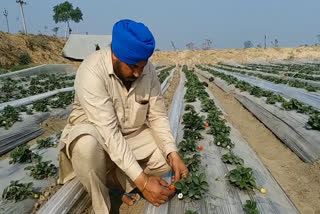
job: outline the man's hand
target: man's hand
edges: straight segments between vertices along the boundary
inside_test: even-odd
[[[169,190],[168,188],[169,184],[163,179],[159,177],[153,176],[148,177],[145,173],[141,173],[135,181],[135,183],[138,188],[146,199],[155,206],[159,206],[164,203],[168,200],[169,196],[174,194],[174,191]],[[144,186],[147,181],[147,184],[144,189]]]
[[[181,159],[178,153],[176,152],[171,152],[168,156],[169,163],[172,168],[174,172],[174,175],[172,179],[172,183],[174,183],[178,181],[182,178],[186,178],[188,176],[188,172],[189,172],[187,168]]]

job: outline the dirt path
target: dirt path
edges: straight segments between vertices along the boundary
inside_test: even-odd
[[[166,91],[164,95],[163,94],[165,105],[168,112],[170,107],[170,106],[176,90],[179,84],[180,77],[180,73],[181,67],[179,67],[177,68],[179,72],[175,72],[171,81],[169,81],[169,87]]]
[[[303,162],[288,148],[268,129],[256,118],[235,99],[234,94],[230,94],[226,93],[214,84],[209,82],[201,77],[202,80],[207,82],[214,95],[222,105],[224,110],[227,114],[226,119],[236,128],[237,128],[266,166],[280,185],[302,214],[320,214],[320,161],[311,165]]]

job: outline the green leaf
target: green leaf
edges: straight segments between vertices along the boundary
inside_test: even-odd
[[[176,182],[174,185],[177,190],[181,190],[182,188],[182,184],[180,182]]]

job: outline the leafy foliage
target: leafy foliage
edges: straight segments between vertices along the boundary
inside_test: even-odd
[[[38,140],[37,141],[38,147],[39,149],[44,148],[46,148],[53,147],[53,146],[55,143],[51,137],[47,137],[49,138]]]
[[[200,116],[196,111],[192,111],[185,113],[183,116],[183,122],[185,126],[183,127],[194,130],[199,130],[204,129],[204,117]]]
[[[14,123],[21,120],[20,116],[19,115],[19,111],[14,107],[10,106],[6,106],[2,112],[1,110],[0,117],[0,127],[3,126],[6,130],[10,128]]]
[[[20,64],[22,65],[26,65],[30,64],[32,60],[29,54],[28,53],[24,53],[19,56]]]
[[[34,159],[38,157],[38,155],[34,153],[30,150],[28,145],[22,145],[17,147],[11,152],[10,153],[10,158],[13,159],[9,161],[10,164],[21,163],[31,163]]]
[[[4,189],[2,196],[3,199],[10,200],[14,200],[15,202],[20,201],[26,198],[30,195],[33,195],[33,184],[32,182],[28,183],[19,183],[19,181],[17,180],[15,181],[11,181],[9,186]]]
[[[199,200],[203,198],[204,194],[207,192],[209,187],[207,182],[206,181],[206,177],[204,173],[202,173],[199,175],[197,175],[193,173],[189,173],[188,177],[181,180],[175,183],[175,188],[185,196],[195,200]]]
[[[198,212],[196,211],[188,210],[184,213],[187,214],[198,214]]]
[[[221,159],[224,163],[232,164],[233,165],[242,165],[244,164],[244,160],[243,159],[239,157],[234,154],[233,153],[231,150],[230,152],[223,155]]]
[[[281,96],[282,95],[277,95],[272,92],[264,90],[256,86],[251,86],[250,84],[243,81],[240,81],[236,78],[230,75],[225,74],[216,70],[217,69],[222,69],[233,72],[239,72],[234,70],[233,66],[223,64],[223,68],[221,65],[209,65],[212,67],[216,68],[216,69],[212,69],[204,67],[200,65],[196,65],[196,67],[202,70],[207,71],[213,75],[219,77],[224,80],[229,84],[234,84],[236,88],[238,88],[243,91],[247,91],[254,96],[259,97],[267,97],[266,104],[275,104],[278,102],[282,103],[282,109],[289,111],[293,110],[299,113],[302,113],[311,116],[309,120],[307,127],[313,129],[318,130],[316,125],[310,125],[315,117],[314,115],[320,114],[320,112],[312,107],[301,102],[295,99],[292,99],[288,101]],[[272,81],[276,83],[288,84],[295,87],[305,87],[303,88],[309,87],[309,90],[315,91],[311,87],[305,84],[298,81],[290,81],[290,83],[269,76],[264,78],[269,81]],[[297,72],[292,68],[299,68],[302,72],[304,69],[300,65],[288,66],[286,64],[285,68],[289,70],[292,69],[290,72]],[[319,71],[320,65],[311,65],[307,70],[309,69],[313,72]],[[272,69],[274,67],[278,69],[282,69],[282,66],[275,66],[271,65]],[[254,65],[253,70],[258,68],[260,69],[259,65]],[[261,77],[260,73],[257,77]],[[237,68],[242,69],[242,66]],[[243,73],[249,75],[245,72]],[[245,68],[248,69],[248,67]]]
[[[55,6],[54,7],[53,11],[54,13],[53,18],[55,22],[55,23],[62,22],[68,22],[72,20],[73,21],[77,23],[84,19],[82,19],[82,17],[83,15],[79,7],[77,7],[74,9],[73,10],[73,5],[67,1],[64,2]]]
[[[177,66],[174,65],[172,66],[171,66],[162,70],[158,73],[158,76],[160,83],[164,83],[162,82],[170,75],[169,71],[170,71]]]
[[[53,176],[57,173],[57,167],[52,164],[51,163],[50,165],[51,161],[44,161],[40,160],[42,159],[41,157],[37,158],[37,159],[35,164],[31,166],[25,167],[25,170],[30,170],[30,176],[38,180],[43,179],[48,177]]]
[[[308,124],[311,128],[311,129],[320,130],[320,113],[316,113],[318,114],[314,114],[309,117]]]
[[[256,189],[257,187],[255,179],[253,172],[251,168],[246,168],[242,166],[237,166],[237,168],[232,170],[227,173],[226,177],[229,179],[230,183],[240,188],[240,189],[244,189],[249,190]]]
[[[257,208],[257,204],[256,202],[251,200],[247,200],[245,205],[244,210],[246,214],[258,214],[260,213],[258,209]]]

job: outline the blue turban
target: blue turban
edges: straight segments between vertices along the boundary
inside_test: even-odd
[[[154,50],[155,46],[155,42],[154,38],[152,34],[146,26],[142,23],[138,23],[134,21],[130,20],[121,20],[114,24],[112,38],[112,50],[116,57],[121,61],[131,65],[136,64],[141,60],[148,61],[148,59],[152,54]]]

